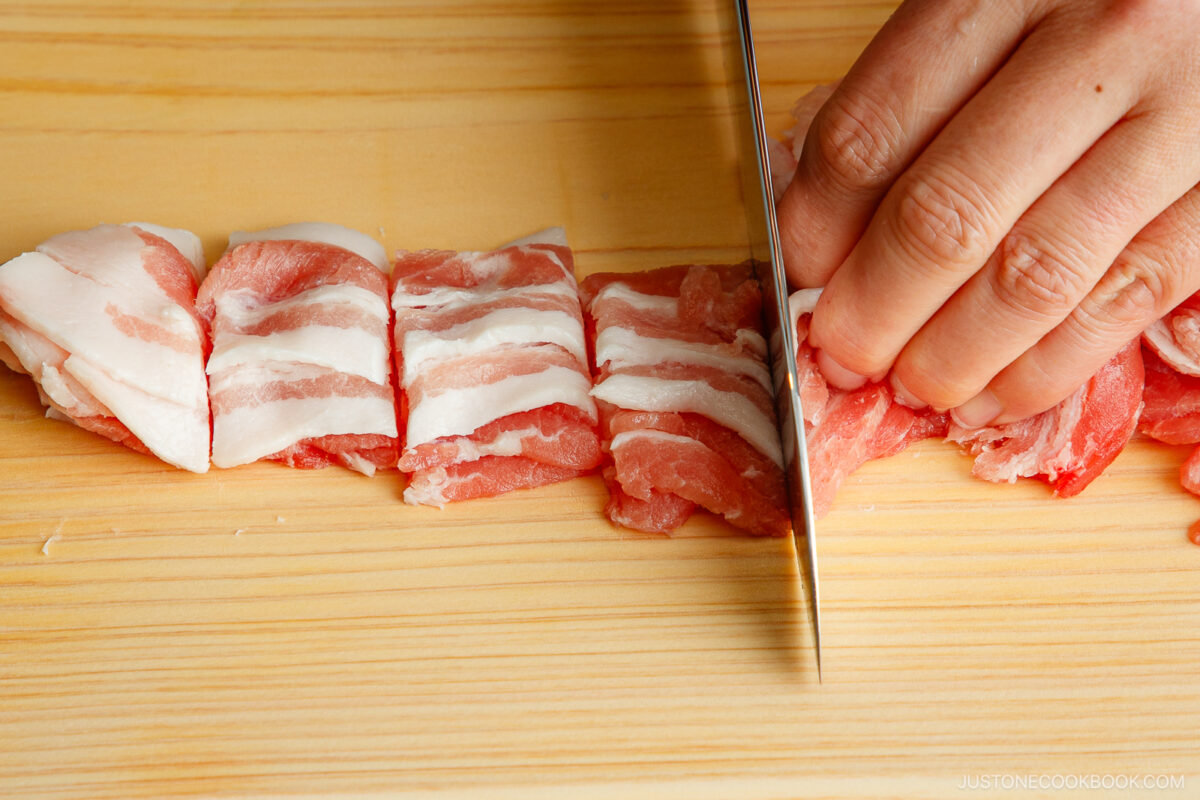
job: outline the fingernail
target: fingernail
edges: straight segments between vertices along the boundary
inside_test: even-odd
[[[912,409],[917,410],[925,408],[928,404],[918,398],[908,390],[894,373],[890,377],[891,386],[896,399],[900,404]]]
[[[990,390],[984,389],[970,400],[951,410],[950,414],[955,421],[963,427],[972,428],[984,427],[998,417],[1003,408],[1000,402]]]
[[[822,350],[818,350],[816,356],[818,368],[828,383],[847,391],[859,388],[867,382],[867,378],[843,367],[829,356]]]

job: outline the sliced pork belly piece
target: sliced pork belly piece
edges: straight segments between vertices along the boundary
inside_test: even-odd
[[[395,361],[406,422],[399,468],[410,475],[404,498],[409,503],[441,506],[448,502],[488,496],[565,480],[593,470],[600,462],[596,404],[589,395],[591,386],[578,287],[573,274],[573,258],[561,230],[553,229],[491,252],[424,251],[401,254],[394,267],[392,301],[395,318]]]
[[[395,465],[399,448],[388,332],[387,274],[377,261],[379,245],[356,231],[323,223],[304,223],[251,234],[233,234],[230,248],[214,266],[200,289],[196,308],[212,325],[213,350],[207,365],[213,414],[213,463],[222,469],[266,459],[302,468],[318,468],[337,463],[368,475]]]
[[[914,442],[926,438],[946,435],[947,417],[926,411],[918,412],[897,403],[890,387],[882,383],[872,383],[850,392],[832,389],[825,407],[818,412],[820,423],[806,427],[806,437],[815,517],[821,517],[831,509],[838,490],[846,478],[868,461],[897,454]]]
[[[669,533],[700,507],[720,516],[739,529],[757,535],[785,535],[790,528],[782,467],[783,455],[776,426],[771,377],[766,363],[767,347],[762,331],[761,292],[748,264],[734,265],[682,265],[635,273],[598,273],[582,281],[590,334],[594,337],[595,385],[592,392],[601,409],[601,429],[609,461],[604,474],[611,493],[606,513],[614,523],[649,532]]]
[[[1172,368],[1147,346],[1143,351],[1145,370],[1145,383],[1143,393],[1144,406],[1138,424],[1138,429],[1143,433],[1159,441],[1174,445],[1200,443],[1200,377],[1182,373]]]
[[[789,306],[795,338],[797,377],[799,382],[797,392],[800,398],[804,421],[811,426],[819,422],[829,401],[831,390],[817,366],[813,349],[807,340],[811,316],[821,292],[820,288],[795,291],[789,298]]]
[[[1140,431],[1153,438],[1169,444],[1180,445],[1200,443],[1200,377],[1178,372],[1166,363],[1148,346],[1143,351],[1145,366],[1144,408],[1138,425]],[[1192,494],[1200,495],[1200,447],[1195,447],[1181,467],[1180,474],[1181,485]],[[1200,521],[1191,526],[1188,537],[1195,543],[1200,545]]]
[[[966,429],[952,422],[947,438],[964,446],[975,458],[972,474],[990,481],[1013,482],[1020,477],[1040,477],[1053,486],[1055,496],[1068,497],[1078,494],[1114,460],[1129,440],[1137,425],[1142,403],[1144,372],[1140,345],[1135,341],[1126,346],[1078,390],[1055,407],[1027,419],[988,428]]]
[[[1162,318],[1149,326],[1143,333],[1143,341],[1163,362],[1176,372],[1193,376],[1200,376],[1200,293],[1189,298]]]
[[[188,261],[191,266],[197,287],[202,281],[207,273],[207,263],[200,240],[195,234],[189,231],[145,222],[133,222],[126,225],[162,238],[176,248]]]
[[[648,499],[639,499],[626,493],[617,477],[617,467],[610,463],[603,470],[603,477],[609,492],[609,500],[605,508],[605,514],[614,523],[635,530],[654,533],[670,533],[689,519],[697,507],[696,503],[678,495],[651,488]]]
[[[792,294],[791,305],[799,343],[798,364],[816,516],[827,513],[843,480],[868,461],[897,453],[913,442],[926,438],[945,436],[964,447],[975,459],[973,474],[988,481],[1012,482],[1021,477],[1041,477],[1054,486],[1056,495],[1065,498],[1079,493],[1114,460],[1130,438],[1139,418],[1143,380],[1142,358],[1136,341],[1127,346],[1081,388],[1057,406],[1027,419],[995,427],[966,429],[929,410],[914,411],[898,403],[887,384],[869,384],[850,393],[825,385],[806,342],[809,320],[820,290],[805,290]]]
[[[821,517],[831,509],[838,490],[846,478],[868,461],[896,454],[915,441],[945,435],[948,417],[928,410],[915,411],[899,403],[887,383],[870,383],[856,390],[847,392],[828,385],[817,367],[813,351],[807,340],[810,318],[820,294],[819,288],[795,291],[788,300],[796,334],[799,392],[805,420],[807,448],[815,516]]]
[[[208,331],[196,312],[197,275],[202,272],[203,257],[198,238],[189,232],[146,224],[106,225],[56,236],[0,267],[0,356],[9,367],[33,376],[50,417],[63,419],[193,472],[206,472],[209,464],[209,414],[204,367]]]

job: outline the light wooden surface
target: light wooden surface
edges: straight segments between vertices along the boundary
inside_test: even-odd
[[[0,370],[0,796],[79,798],[312,796],[327,797],[1195,797],[1200,787],[1200,551],[1183,538],[1200,505],[1175,484],[1184,450],[1135,442],[1081,498],[1055,502],[1041,485],[991,486],[968,478],[969,463],[944,444],[929,442],[854,475],[820,529],[826,682],[819,686],[790,542],[733,539],[715,522],[697,519],[672,541],[623,533],[602,521],[603,488],[596,478],[436,511],[402,505],[400,479],[257,465],[199,476],[178,472],[43,416],[27,381]],[[140,218],[197,230],[214,259],[228,230],[306,219],[338,221],[380,236],[388,247],[487,247],[552,223],[567,227],[582,271],[737,257],[744,246],[734,174],[726,162],[728,123],[712,2],[302,2],[283,4],[135,1],[0,4],[0,260],[62,230]],[[891,3],[759,0],[754,6],[767,104],[776,130],[795,95],[842,72],[890,12]],[[1118,786],[1163,775],[1168,789],[1060,791],[1070,778]]]

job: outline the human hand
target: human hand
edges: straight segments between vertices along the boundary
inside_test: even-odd
[[[911,405],[950,409],[967,426],[1003,423],[1043,411],[1077,389],[1129,340],[1200,287],[1200,5],[1192,0],[907,0],[895,13],[817,114],[808,132],[795,178],[779,203],[780,230],[789,279],[799,287],[826,286],[811,322],[810,337],[825,377],[843,389],[889,375],[899,397]]]

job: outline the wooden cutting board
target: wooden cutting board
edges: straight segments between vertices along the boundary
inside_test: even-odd
[[[258,465],[192,476],[43,417],[33,386],[0,367],[0,796],[60,798],[221,797],[1066,797],[1195,797],[1200,785],[1200,551],[1183,536],[1200,505],[1176,486],[1185,450],[1136,441],[1081,498],[1055,502],[1042,485],[992,486],[969,478],[969,462],[945,444],[930,441],[854,475],[820,529],[825,631],[824,685],[816,684],[810,631],[790,542],[738,539],[713,520],[696,519],[671,540],[618,531],[603,520],[604,487],[594,478],[439,510],[403,506],[400,478]],[[229,231],[307,219],[336,221],[378,236],[390,248],[485,248],[553,223],[567,227],[581,271],[739,258],[746,248],[735,175],[727,160],[729,119],[713,0],[612,3],[316,0],[298,3],[53,1],[0,5],[0,261],[64,230],[139,218],[196,230],[215,259]],[[792,98],[844,71],[890,12],[893,3],[760,0],[753,4],[771,129],[782,129]]]

